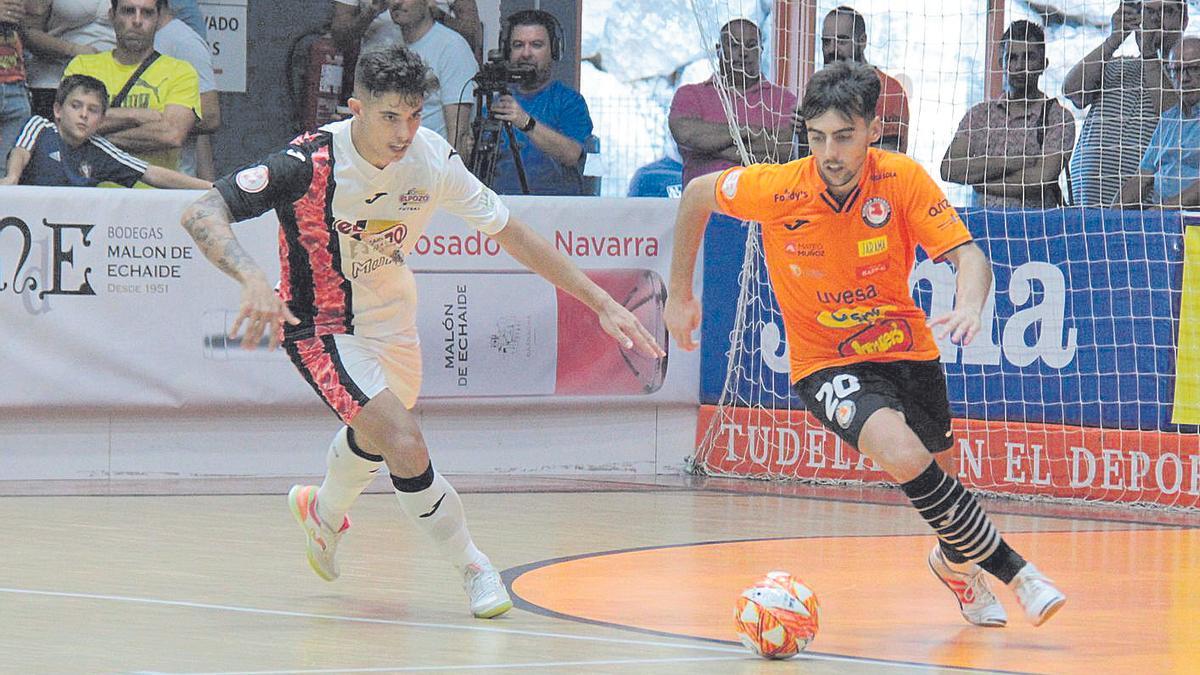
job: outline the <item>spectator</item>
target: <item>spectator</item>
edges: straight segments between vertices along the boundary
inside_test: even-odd
[[[664,156],[636,170],[629,186],[627,196],[632,197],[659,197],[680,198],[682,194],[682,175],[683,167],[677,146],[672,137],[668,126]]]
[[[562,57],[563,39],[561,27],[551,14],[538,10],[516,12],[508,18],[502,40],[505,59],[516,64],[533,65],[535,73],[534,82],[521,82],[513,93],[499,96],[488,113],[513,125],[518,150],[527,179],[530,194],[547,195],[583,195],[582,169],[585,158],[584,144],[593,131],[593,125],[586,102],[579,92],[550,77],[552,62]],[[503,134],[498,147],[493,189],[500,194],[521,194],[521,185],[507,136]]]
[[[0,180],[0,185],[24,185],[94,187],[102,182],[111,182],[132,188],[139,180],[155,187],[189,189],[211,189],[209,182],[146,163],[120,150],[96,133],[107,111],[108,95],[105,85],[95,78],[79,74],[66,77],[59,87],[54,108],[55,124],[37,115],[30,118],[8,160],[8,176]]]
[[[1147,0],[1143,2],[1122,2],[1112,18],[1110,35],[1071,69],[1063,82],[1064,95],[1079,109],[1089,108],[1080,133],[1079,140],[1069,164],[1074,202],[1085,206],[1106,206],[1119,197],[1123,177],[1134,175],[1162,112],[1177,104],[1177,94],[1172,91],[1161,60],[1179,40],[1187,23],[1187,4],[1182,0]],[[1114,54],[1130,33],[1134,35],[1141,56],[1114,58]]]
[[[755,161],[785,161],[790,157],[794,130],[792,113],[797,106],[797,97],[761,76],[761,35],[758,27],[747,19],[734,19],[721,28],[717,45],[718,73],[702,83],[681,86],[674,94],[669,115],[670,129],[683,161],[683,187],[695,177],[742,164],[738,141]],[[734,139],[718,89],[718,85],[727,92],[741,139]]]
[[[1184,37],[1170,51],[1171,58],[1168,69],[1180,93],[1180,104],[1165,112],[1157,126],[1141,161],[1139,173],[1125,181],[1116,205],[1128,207],[1150,205],[1172,208],[1194,208],[1200,205],[1200,104],[1200,38]]]
[[[941,164],[941,175],[944,180],[971,185],[981,198],[981,205],[1042,208],[1064,205],[1058,178],[1074,143],[1074,119],[1058,101],[1047,97],[1039,88],[1039,81],[1047,65],[1044,32],[1036,23],[1020,20],[1012,23],[1000,39],[1000,59],[1005,68],[1005,93],[999,100],[982,102],[972,107],[962,119]]]
[[[33,113],[47,118],[52,117],[56,89],[63,76],[65,66],[73,57],[83,54],[95,54],[112,49],[117,45],[110,14],[109,0],[26,0],[27,13],[22,26],[26,47],[33,57],[28,64],[28,82],[31,92]]]
[[[824,18],[821,38],[822,52],[825,66],[840,61],[850,61],[866,64],[865,53],[867,38],[865,19],[859,12],[848,6],[840,6],[830,11]],[[882,133],[880,139],[872,144],[876,147],[906,153],[908,144],[909,112],[907,95],[901,83],[878,68],[873,67],[881,82],[881,91],[875,112],[882,122]],[[802,121],[797,119],[797,128],[801,127]]]
[[[388,14],[389,7],[395,0],[334,0],[334,10],[331,29],[335,40],[344,52],[351,52],[357,47],[360,53],[381,49],[394,44],[403,44],[403,37],[399,29]],[[461,35],[467,42],[477,61],[481,63],[483,32],[476,0],[452,0],[447,4],[440,4],[435,0],[428,0],[433,18]]]
[[[112,0],[111,18],[117,37],[117,45],[114,50],[98,54],[77,56],[66,67],[65,74],[87,74],[101,80],[109,91],[116,91],[98,131],[118,147],[152,164],[175,170],[179,169],[181,149],[201,113],[198,78],[195,68],[186,62],[157,52],[153,46],[160,12],[166,5],[166,0]]]
[[[6,159],[21,129],[30,116],[30,110],[21,36],[17,29],[24,15],[23,0],[0,0],[0,178],[4,178]]]
[[[332,29],[336,42],[344,49],[361,40],[361,53],[380,50],[401,43],[419,55],[433,71],[439,82],[439,89],[425,99],[422,111],[422,125],[444,137],[464,156],[468,155],[473,104],[474,84],[471,80],[478,70],[478,64],[467,41],[456,32],[434,21],[428,0],[335,0]]]
[[[199,9],[197,0],[169,0],[169,7],[172,13],[207,43],[207,30],[206,19]]]
[[[435,0],[429,0],[431,11],[435,20],[450,28],[461,35],[468,43],[478,63],[482,63],[483,51],[483,28],[477,5],[475,0],[452,0],[444,7]]]
[[[182,20],[169,6],[160,11],[158,27],[154,40],[155,48],[163,54],[188,62],[197,71],[201,106],[199,119],[181,150],[180,171],[191,176],[197,176],[211,182],[215,177],[211,138],[220,126],[220,102],[213,71],[211,50],[205,40]]]

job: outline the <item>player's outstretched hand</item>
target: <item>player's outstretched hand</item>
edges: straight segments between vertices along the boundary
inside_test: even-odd
[[[979,313],[971,310],[957,308],[950,312],[929,320],[928,325],[933,328],[937,338],[942,339],[949,335],[952,343],[963,346],[969,345],[979,331],[981,326]]]
[[[665,356],[665,352],[639,320],[627,309],[611,298],[597,314],[602,328],[620,344],[625,349],[633,348],[644,355],[654,358],[660,358]]]
[[[696,349],[697,343],[692,334],[700,327],[701,307],[699,300],[693,296],[685,301],[669,294],[664,312],[664,319],[669,335],[673,337],[679,346],[686,351],[692,351]]]
[[[231,328],[229,335],[230,339],[237,339],[245,321],[245,331],[241,336],[241,344],[244,349],[251,350],[256,348],[264,333],[269,330],[269,350],[274,350],[279,344],[279,327],[283,321],[295,326],[299,321],[264,279],[251,279],[243,284],[240,311]]]

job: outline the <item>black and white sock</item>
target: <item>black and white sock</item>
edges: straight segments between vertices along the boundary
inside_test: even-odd
[[[426,471],[417,477],[406,478],[391,476],[398,500],[402,509],[429,538],[444,558],[449,560],[460,570],[471,564],[486,565],[490,561],[475,545],[467,528],[461,499],[452,486],[430,464]]]
[[[936,462],[932,462],[918,477],[900,486],[922,516],[936,532],[943,551],[952,563],[972,561],[1007,584],[1026,564],[1024,559],[1009,547],[974,498],[958,480],[946,474]]]

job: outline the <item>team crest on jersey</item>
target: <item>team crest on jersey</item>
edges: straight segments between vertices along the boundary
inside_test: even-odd
[[[721,189],[726,198],[732,199],[736,196],[738,183],[743,169],[738,168],[731,171],[727,174],[722,182]]]
[[[269,171],[266,166],[260,164],[243,170],[237,173],[235,180],[238,187],[244,192],[252,194],[260,192],[265,189],[269,182]]]
[[[78,169],[80,174],[86,178],[92,178],[93,169],[91,165],[87,162],[81,162]]]
[[[856,406],[854,402],[850,400],[843,400],[836,408],[834,417],[837,422],[843,429],[847,429],[854,419],[856,412]]]
[[[864,223],[873,228],[880,228],[884,226],[889,222],[892,215],[892,208],[889,202],[885,199],[881,197],[874,197],[867,200],[863,205],[861,211],[861,215]]]

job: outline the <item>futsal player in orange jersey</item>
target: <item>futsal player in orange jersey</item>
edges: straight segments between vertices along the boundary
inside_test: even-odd
[[[666,319],[669,331],[686,351],[697,347],[692,333],[700,326],[701,305],[692,293],[695,261],[709,215],[714,211],[761,223],[768,274],[781,312],[790,352],[791,381],[811,412],[826,427],[875,461],[896,480],[939,539],[927,558],[931,570],[954,593],[965,620],[980,626],[1003,626],[1008,621],[1003,607],[989,588],[984,570],[1011,587],[1030,622],[1040,626],[1064,604],[1066,595],[1008,545],[969,492],[933,459],[952,445],[949,403],[933,329],[960,345],[968,345],[981,329],[980,313],[992,285],[991,265],[939,188],[921,166],[907,156],[870,147],[881,135],[881,123],[875,112],[881,86],[873,68],[862,64],[838,61],[815,74],[800,105],[813,155],[787,164],[758,164],[700,176],[687,185],[678,211]],[[929,321],[911,298],[908,282],[918,244],[932,259],[949,261],[958,271],[955,309]]]

